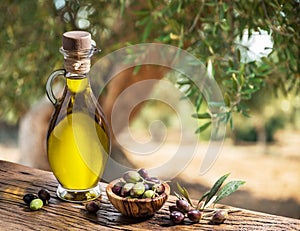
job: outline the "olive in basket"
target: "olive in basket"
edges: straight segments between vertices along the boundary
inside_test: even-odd
[[[143,168],[136,171],[128,171],[124,173],[122,177],[113,181],[109,183],[106,189],[106,192],[109,200],[116,209],[124,215],[132,217],[146,217],[154,215],[163,205],[167,200],[170,193],[170,188],[168,184],[160,181],[157,177],[150,177],[147,171]]]

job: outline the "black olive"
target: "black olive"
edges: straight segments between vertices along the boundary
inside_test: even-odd
[[[30,205],[31,201],[38,198],[39,197],[35,194],[25,194],[23,197],[23,201],[28,205]]]
[[[98,203],[94,201],[89,201],[91,202],[87,202],[85,206],[87,211],[91,213],[96,213],[100,208],[99,203]]]
[[[184,213],[186,213],[190,210],[190,206],[188,202],[185,200],[179,199],[181,200],[177,200],[176,203],[177,208]]]
[[[210,223],[215,224],[220,224],[224,223],[224,222],[228,217],[228,212],[225,210],[217,210],[214,214],[210,222]]]
[[[195,209],[190,210],[187,214],[187,215],[190,221],[195,222],[199,222],[202,216],[202,214],[199,210]]]
[[[41,189],[38,193],[38,197],[43,201],[44,205],[48,204],[51,197],[49,191],[46,189]]]
[[[179,224],[183,222],[184,220],[184,214],[181,212],[177,211],[173,211],[172,213],[171,211],[170,217],[171,221],[176,224]]]

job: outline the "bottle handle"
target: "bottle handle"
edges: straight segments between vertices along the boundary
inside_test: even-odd
[[[54,94],[53,92],[52,85],[54,79],[59,76],[65,76],[65,72],[66,73],[65,69],[60,69],[58,70],[57,70],[53,72],[52,72],[47,81],[46,86],[46,92],[49,99],[55,107],[56,103],[57,105],[58,100]]]

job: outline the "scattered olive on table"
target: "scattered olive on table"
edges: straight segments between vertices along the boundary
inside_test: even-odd
[[[215,212],[211,220],[210,221],[211,224],[220,224],[224,223],[224,222],[228,217],[228,212],[225,210],[221,210],[222,209],[215,211]]]
[[[28,205],[30,205],[31,201],[38,198],[39,197],[35,194],[33,194],[29,193],[31,194],[25,194],[23,197],[23,201]]]
[[[50,195],[49,191],[46,189],[41,189],[38,193],[38,197],[42,200],[44,205],[48,204],[51,196]]]
[[[86,203],[85,206],[86,210],[90,213],[98,213],[96,212],[100,209],[100,205],[99,202],[95,201],[90,201]]]
[[[186,213],[190,210],[190,206],[188,202],[186,200],[178,199],[180,200],[176,200],[176,207],[181,211],[184,213]]]
[[[172,213],[171,211],[170,217],[171,221],[176,224],[179,224],[183,222],[185,217],[183,213],[179,211],[173,211]]]
[[[42,189],[40,190],[39,190],[37,195],[32,193],[25,194],[23,197],[23,201],[28,205],[31,210],[38,210],[42,208],[43,206],[48,204],[51,197],[51,196],[48,190],[46,189]]]
[[[191,221],[191,222],[196,223],[200,221],[202,217],[202,213],[200,210],[192,208],[188,202],[186,200],[182,199],[177,199],[175,205],[173,205],[169,206],[170,216],[170,220],[175,224],[179,224],[183,222],[186,217]]]
[[[38,199],[34,199],[30,202],[30,206],[29,204],[31,210],[38,210],[42,208],[43,206],[43,201],[41,199],[37,198]]]
[[[201,218],[205,216],[204,212],[194,208],[185,200],[183,199],[180,199],[176,200],[175,205],[173,205],[169,206],[170,215],[170,219],[173,224],[178,224],[183,223],[185,218],[187,218],[190,222],[194,223],[198,223],[201,219]],[[216,210],[211,213],[212,212],[209,212],[208,216],[212,216],[209,223],[214,225],[218,225],[224,223],[224,222],[228,217],[228,211],[225,209],[216,209]]]
[[[202,216],[202,212],[196,209],[191,209],[191,210],[187,212],[187,217],[188,217],[190,221],[195,222],[199,222]]]

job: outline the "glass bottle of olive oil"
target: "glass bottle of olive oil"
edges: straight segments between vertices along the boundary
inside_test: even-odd
[[[82,31],[71,31],[63,34],[62,45],[60,52],[64,55],[65,65],[65,69],[54,71],[49,78],[46,87],[46,91],[49,99],[55,107],[49,127],[47,138],[47,150],[49,163],[54,174],[59,183],[57,194],[61,199],[74,202],[79,202],[92,200],[100,196],[99,180],[103,173],[110,150],[110,138],[107,124],[101,108],[91,89],[88,73],[90,69],[90,60],[92,55],[99,51],[91,45],[91,37],[90,33]],[[52,90],[52,81],[59,76],[64,76],[66,84],[61,98],[57,99]]]

